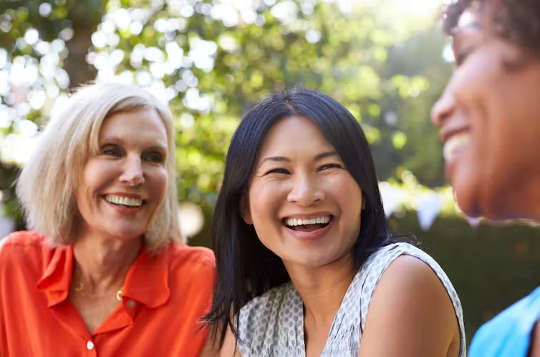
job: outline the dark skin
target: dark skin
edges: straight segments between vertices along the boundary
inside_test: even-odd
[[[540,321],[537,321],[535,328],[533,330],[531,338],[531,344],[529,353],[529,357],[540,357]]]
[[[439,128],[445,152],[446,172],[455,191],[458,203],[463,211],[472,216],[483,216],[495,221],[516,218],[526,218],[540,222],[540,184],[540,171],[537,164],[540,159],[537,136],[540,132],[540,125],[537,119],[540,114],[540,107],[536,99],[540,91],[540,57],[534,48],[512,40],[511,36],[501,36],[501,22],[494,23],[493,18],[501,18],[501,7],[490,6],[494,2],[484,1],[482,8],[470,8],[448,29],[453,38],[453,48],[456,65],[453,75],[445,91],[433,109],[432,119]],[[530,356],[540,357],[540,323],[539,320],[531,333]],[[509,20],[503,23],[508,28],[510,34],[519,32],[521,28]],[[538,12],[531,8],[530,20],[534,19]],[[529,38],[521,35],[522,42]],[[514,142],[509,138],[521,138]]]

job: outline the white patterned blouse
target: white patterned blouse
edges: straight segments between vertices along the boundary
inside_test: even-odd
[[[443,284],[452,302],[459,325],[460,343],[459,357],[465,357],[466,354],[462,307],[458,296],[449,279],[436,261],[423,251],[407,243],[394,243],[381,248],[368,258],[353,279],[347,291],[331,326],[328,339],[320,357],[357,357],[365,324],[369,304],[378,282],[390,263],[403,254],[414,256],[429,265]],[[274,288],[260,296],[253,299],[240,309],[238,320],[238,347],[243,357],[305,357],[303,303],[293,285],[290,282]]]

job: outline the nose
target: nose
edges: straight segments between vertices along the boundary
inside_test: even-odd
[[[294,182],[294,184],[289,193],[287,197],[287,201],[303,206],[310,206],[321,201],[325,199],[325,195],[324,191],[318,184],[316,178],[313,178],[308,175],[299,175]]]
[[[135,156],[127,156],[122,169],[122,173],[120,176],[120,180],[121,182],[131,186],[136,186],[144,183],[144,174],[140,157],[133,155]]]
[[[455,108],[455,98],[450,86],[449,84],[441,96],[434,105],[432,109],[431,116],[432,121],[437,127],[441,127],[446,119],[451,116]]]

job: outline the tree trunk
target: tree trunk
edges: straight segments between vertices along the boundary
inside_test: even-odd
[[[73,36],[71,40],[67,42],[68,55],[64,63],[64,68],[68,74],[70,79],[69,88],[75,88],[87,82],[95,79],[97,73],[96,69],[87,62],[86,57],[91,46],[91,35],[97,28],[97,26],[100,22],[105,9],[106,0],[81,1],[71,0],[69,6],[68,14],[67,18],[71,21]]]

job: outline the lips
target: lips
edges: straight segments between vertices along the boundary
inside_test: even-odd
[[[145,202],[139,195],[127,194],[106,194],[104,197],[105,201],[114,205],[132,208],[137,208],[142,206]]]
[[[322,215],[322,216],[310,218],[305,218],[307,219],[289,217],[284,219],[286,226],[292,229],[299,228],[303,228],[303,226],[321,226],[323,227],[327,225],[331,219],[331,215]]]
[[[323,236],[331,227],[334,220],[334,216],[327,213],[315,213],[317,214],[287,216],[282,219],[282,223],[289,233],[303,240],[314,240]]]

